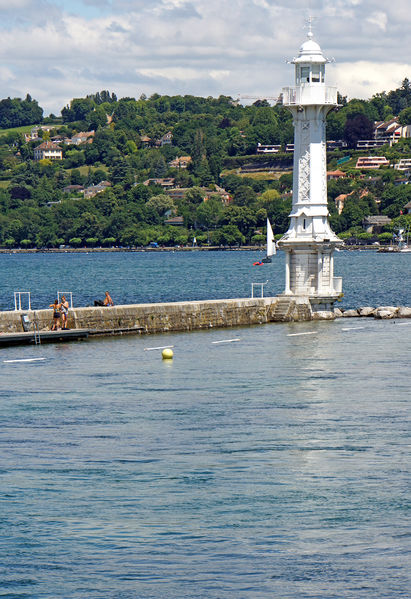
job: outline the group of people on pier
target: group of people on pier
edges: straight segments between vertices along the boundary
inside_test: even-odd
[[[51,304],[48,306],[53,309],[53,320],[51,330],[55,331],[60,330],[68,330],[68,321],[69,303],[64,295],[62,295],[61,300],[57,299]],[[104,300],[94,300],[94,306],[101,306],[110,307],[115,305],[108,291],[106,291]]]
[[[68,318],[69,303],[63,294],[60,303],[58,299],[55,299],[54,303],[49,305],[49,307],[53,308],[53,324],[51,330],[57,331],[58,330],[68,330],[67,322]]]

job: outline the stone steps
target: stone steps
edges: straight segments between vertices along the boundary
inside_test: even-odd
[[[295,300],[291,298],[286,298],[280,297],[277,302],[274,312],[273,316],[273,320],[283,322],[293,320],[291,314],[292,310],[295,306]]]

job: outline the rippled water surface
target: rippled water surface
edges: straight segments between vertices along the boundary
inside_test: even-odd
[[[59,345],[2,349],[0,368],[0,597],[61,598],[212,599],[409,598],[411,534],[409,516],[410,463],[409,436],[411,324],[405,321],[356,320],[318,323],[274,324],[247,328],[99,340]],[[174,345],[174,361],[162,361],[160,351],[147,348]],[[10,362],[35,358],[34,362]]]
[[[278,252],[271,265],[253,266],[253,262],[262,257],[262,252],[234,251],[216,252],[160,252],[104,253],[22,254],[0,254],[1,285],[0,290],[0,310],[12,309],[14,305],[13,296],[14,291],[31,291],[32,306],[37,309],[48,307],[55,297],[57,291],[72,291],[75,306],[91,305],[94,299],[104,297],[104,291],[108,289],[116,303],[136,303],[243,297],[250,297],[252,282],[265,282],[265,296],[276,295],[284,290],[284,252]],[[342,251],[335,253],[335,276],[343,276],[344,307],[358,307],[364,305],[406,305],[411,303],[411,254],[379,254],[373,251]]]
[[[411,321],[376,321],[372,319],[345,319],[334,322],[267,325],[247,328],[92,340],[79,343],[1,349],[0,368],[0,598],[129,599],[363,599],[410,598],[410,379]],[[15,290],[31,290],[34,307],[47,307],[58,290],[73,290],[75,305],[86,305],[109,289],[117,303],[250,296],[251,281],[267,281],[266,296],[283,291],[283,256],[279,254],[271,266],[253,267],[257,252],[177,253],[0,255],[2,278],[0,308],[11,309]],[[344,277],[344,306],[411,304],[410,255],[387,255],[372,252],[338,252],[335,273]],[[174,345],[174,360],[162,361],[159,346]]]

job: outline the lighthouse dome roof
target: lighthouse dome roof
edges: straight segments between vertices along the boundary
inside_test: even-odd
[[[293,60],[294,63],[326,63],[327,61],[322,52],[321,48],[317,42],[312,39],[312,33],[309,31],[308,38],[301,46],[299,52],[299,56]]]

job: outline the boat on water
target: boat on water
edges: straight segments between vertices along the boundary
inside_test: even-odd
[[[272,257],[276,252],[276,245],[272,228],[271,223],[267,217],[267,229],[266,252],[266,257],[262,259],[261,263],[272,263]]]
[[[411,253],[411,246],[409,245],[410,227],[408,227],[406,233],[404,229],[399,228],[397,234],[393,236],[397,241],[397,245],[392,245],[385,248],[381,248],[378,252],[389,253]],[[403,237],[405,232],[405,238]]]

